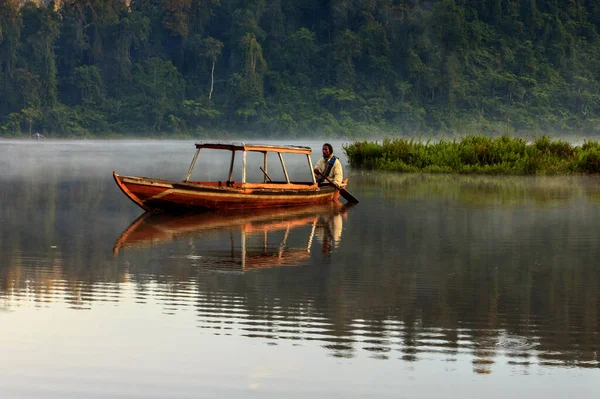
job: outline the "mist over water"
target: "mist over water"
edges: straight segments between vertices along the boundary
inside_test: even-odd
[[[3,327],[0,333],[0,391],[5,398],[128,397],[338,397],[408,397],[421,398],[452,397],[561,397],[596,398],[600,393],[600,280],[598,227],[600,223],[600,179],[595,176],[543,177],[508,177],[389,174],[349,170],[340,142],[332,142],[350,180],[348,190],[362,202],[352,208],[314,207],[275,213],[253,213],[231,217],[172,217],[144,215],[115,185],[111,173],[183,180],[194,153],[194,141],[0,141],[0,320]],[[207,175],[230,161],[201,151],[198,176]],[[300,142],[288,143],[313,147],[312,162],[319,160],[322,142]],[[305,159],[285,161],[290,170],[307,168]],[[248,176],[263,178],[255,169]]]

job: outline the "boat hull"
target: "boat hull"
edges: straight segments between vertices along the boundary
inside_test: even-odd
[[[340,191],[333,187],[317,187],[313,185],[294,185],[290,187],[283,187],[286,185],[267,184],[253,185],[249,188],[242,184],[230,186],[212,185],[197,183],[181,183],[164,180],[130,176],[121,176],[113,172],[114,179],[121,190],[135,203],[146,211],[194,211],[201,212],[206,211],[274,208],[323,204],[338,201]]]

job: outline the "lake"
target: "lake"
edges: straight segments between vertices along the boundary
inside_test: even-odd
[[[183,180],[194,152],[193,141],[0,141],[0,397],[5,398],[303,398],[307,396],[339,398],[499,398],[525,396],[532,398],[598,398],[600,387],[600,176],[514,177],[395,174],[350,170],[339,141],[332,142],[351,180],[346,189],[362,202],[354,207],[320,206],[269,213],[253,212],[235,217],[146,215],[117,188],[111,172]],[[308,140],[282,144],[311,145],[316,164],[322,143]],[[221,159],[208,158],[198,172],[210,174]]]

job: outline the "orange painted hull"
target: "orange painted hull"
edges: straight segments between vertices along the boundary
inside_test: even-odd
[[[333,187],[319,187],[315,184],[235,184],[228,186],[205,182],[194,182],[182,183],[164,180],[130,176],[121,176],[113,172],[114,180],[127,197],[146,211],[197,211],[238,210],[272,208],[325,204],[337,201],[339,197],[339,190]]]

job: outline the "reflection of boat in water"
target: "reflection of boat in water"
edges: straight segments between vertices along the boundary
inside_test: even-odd
[[[177,241],[194,241],[194,255],[189,257],[195,259],[203,259],[221,267],[225,265],[239,267],[244,271],[263,267],[301,265],[306,263],[309,258],[314,239],[320,239],[323,251],[328,253],[339,244],[341,238],[342,222],[343,217],[350,206],[337,203],[323,205],[266,210],[227,212],[213,212],[198,214],[157,214],[149,212],[145,213],[135,220],[118,238],[113,248],[114,255],[127,248],[144,248],[153,247]],[[220,241],[215,247],[210,248],[211,240],[207,239],[210,235],[223,236],[229,234],[229,239]],[[298,230],[298,236],[291,238],[294,230]]]

